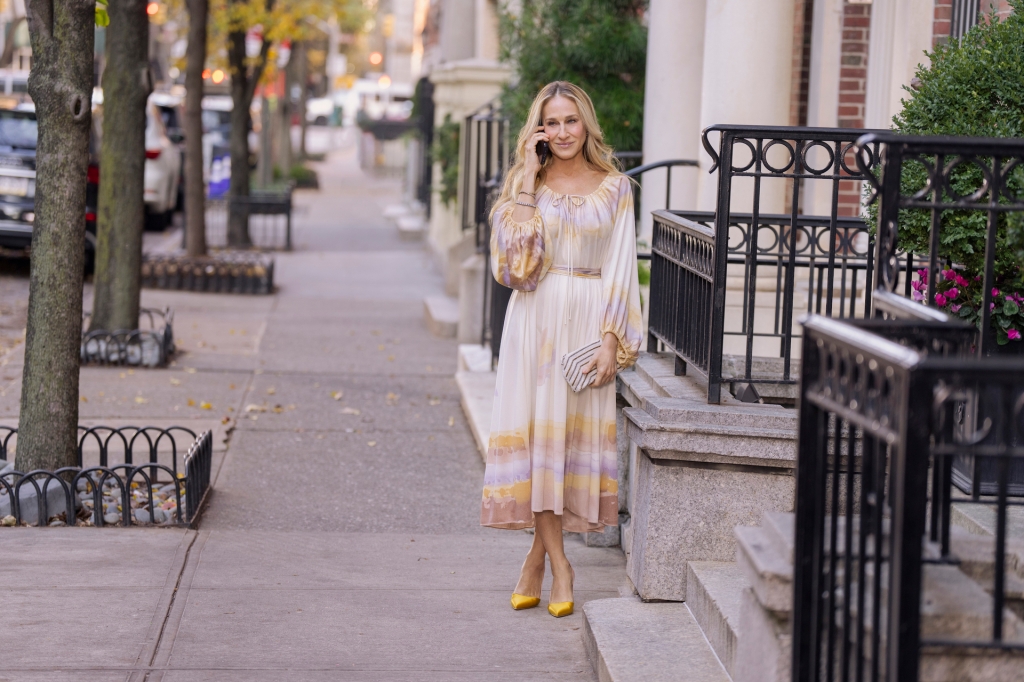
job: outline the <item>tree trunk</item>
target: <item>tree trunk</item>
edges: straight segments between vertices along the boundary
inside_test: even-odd
[[[24,364],[16,464],[22,472],[40,468],[53,469],[76,464],[79,393],[79,353],[81,341],[86,192],[93,80],[94,0],[28,0],[27,7],[33,63],[27,88],[35,104],[39,133],[36,163],[36,196]]]
[[[279,143],[278,148],[278,166],[284,179],[289,178],[292,162],[292,150],[290,133],[291,123],[291,108],[289,89],[291,81],[287,76],[288,71],[286,71],[285,88],[285,94],[278,100],[278,116],[280,124],[278,128]]]
[[[298,43],[299,50],[297,55],[298,61],[295,68],[296,80],[301,89],[297,107],[297,112],[299,120],[300,130],[299,161],[305,161],[307,154],[306,140],[308,123],[307,118],[308,84],[308,60],[305,43]]]
[[[148,20],[146,0],[115,0],[108,4],[110,23],[107,35],[107,64],[103,75],[104,107],[100,165],[102,180],[99,186],[94,300],[91,329],[114,330],[135,329],[139,327],[140,277],[144,215],[143,185],[145,157],[146,102],[152,89],[148,57]]]
[[[228,195],[229,202],[228,245],[237,248],[250,248],[252,244],[248,229],[248,206],[247,199],[250,193],[250,177],[248,136],[251,96],[247,96],[249,89],[249,80],[246,67],[245,38],[245,31],[231,31],[228,36],[228,54],[231,76],[231,85],[230,89],[233,105],[231,117],[231,127],[229,140],[231,177]]]
[[[203,173],[203,150],[202,101],[204,84],[202,74],[205,66],[207,46],[208,0],[187,0],[190,21],[186,57],[186,70],[185,133],[186,137],[185,178],[186,249],[189,256],[204,256],[207,252],[205,216],[205,187]]]

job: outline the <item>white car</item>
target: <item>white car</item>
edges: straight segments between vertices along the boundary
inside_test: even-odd
[[[144,200],[146,208],[146,224],[149,229],[163,229],[169,225],[177,203],[178,191],[182,169],[182,155],[179,147],[169,139],[162,119],[154,103],[150,100],[146,107],[145,153],[146,157],[144,169]]]

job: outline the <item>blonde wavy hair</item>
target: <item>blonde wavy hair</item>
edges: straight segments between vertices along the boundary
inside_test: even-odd
[[[514,163],[506,174],[501,193],[491,209],[491,218],[498,208],[517,196],[523,185],[525,168],[526,147],[541,121],[544,105],[558,95],[574,101],[579,111],[586,135],[581,152],[586,162],[595,170],[616,174],[620,172],[620,168],[613,154],[613,149],[605,143],[592,100],[582,88],[565,81],[554,81],[544,86],[534,99],[525,122],[519,134],[516,146]],[[538,187],[543,183],[547,167],[552,163],[553,155],[549,155],[547,160],[538,173]]]

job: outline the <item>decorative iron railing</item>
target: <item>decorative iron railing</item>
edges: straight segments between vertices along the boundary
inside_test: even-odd
[[[10,466],[0,470],[0,517],[12,519],[10,525],[129,525],[135,524],[188,525],[194,523],[205,499],[211,479],[213,443],[211,432],[196,433],[185,427],[132,427],[80,426],[76,467],[22,472]],[[0,426],[0,459],[6,461],[16,445],[17,429]]]
[[[912,237],[927,243],[916,256],[920,268],[912,279],[903,278],[902,289],[906,295],[915,294],[927,304],[975,321],[979,332],[972,345],[978,357],[1009,353],[1018,357],[1024,352],[1024,340],[1019,339],[1024,328],[1017,328],[1024,315],[1014,315],[1024,304],[1024,282],[1014,250],[1024,250],[1024,244],[1014,245],[1008,234],[1010,218],[1024,222],[1024,140],[900,136],[892,133],[871,133],[861,138],[857,145],[866,158],[858,160],[863,170],[872,165],[866,156],[882,156],[877,175],[869,174],[873,199],[880,196],[877,231],[879,247],[876,255],[877,285],[881,290],[896,291],[902,266],[898,250],[906,248]],[[975,497],[995,492],[996,472],[992,460],[975,460],[967,453],[954,460],[953,480],[959,489]],[[1024,461],[1012,463],[1009,479],[1010,495],[1024,495]],[[969,255],[983,252],[984,258],[975,258],[974,266],[950,258],[950,252]],[[927,226],[927,237],[909,234],[913,223]],[[983,402],[969,409],[986,409]],[[966,230],[974,230],[974,236],[964,237]]]
[[[961,322],[940,321],[927,314],[904,316],[896,309],[894,319],[839,321],[815,316],[806,321],[803,342],[797,468],[792,680],[803,682],[814,680],[918,680],[928,667],[970,664],[971,656],[983,651],[993,679],[1011,679],[1018,662],[1007,654],[1024,649],[1014,566],[1008,555],[1008,510],[1022,504],[1008,500],[1010,463],[1024,456],[1024,374],[1019,363],[1005,358],[978,359],[964,354],[974,340],[974,329]],[[952,479],[953,461],[965,455],[988,459],[997,470],[995,494],[977,499],[957,498]],[[989,539],[951,532],[952,504],[988,505],[995,519],[995,533]],[[985,397],[984,421],[972,417],[971,405]]]

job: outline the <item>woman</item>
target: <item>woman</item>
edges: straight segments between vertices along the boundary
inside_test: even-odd
[[[548,611],[559,618],[573,612],[573,571],[564,553],[562,531],[599,532],[618,520],[614,374],[634,361],[642,338],[632,193],[629,179],[617,171],[611,149],[605,144],[590,97],[575,85],[558,80],[544,87],[535,99],[518,140],[515,162],[492,212],[492,270],[497,281],[516,290],[509,305],[503,332],[481,510],[481,525],[508,529],[537,528],[511,601],[515,610],[539,605],[547,555],[553,575]],[[600,340],[601,346],[584,371],[597,370],[592,385],[575,394],[560,371],[563,356]],[[548,144],[549,154],[536,150],[541,142]]]

